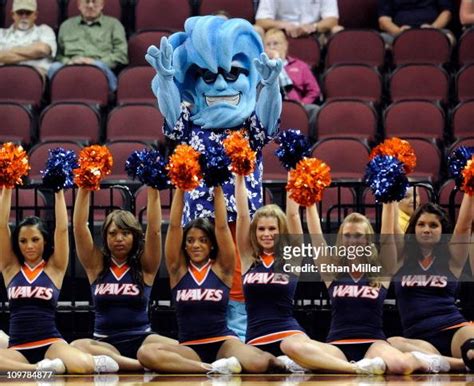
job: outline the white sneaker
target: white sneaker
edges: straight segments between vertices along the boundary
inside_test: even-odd
[[[224,358],[217,360],[212,363],[208,374],[212,374],[215,373],[224,375],[241,373],[242,369],[240,363],[236,357],[230,357],[228,358]]]
[[[356,374],[365,374],[380,375],[384,374],[386,369],[386,365],[382,358],[378,357],[372,358],[365,358],[355,363],[356,367]]]
[[[103,373],[114,373],[118,372],[119,368],[118,364],[115,360],[108,356],[104,355],[96,355],[98,356],[93,356],[94,364],[94,372],[98,374]]]
[[[37,370],[44,371],[51,371],[55,373],[56,374],[63,374],[67,371],[66,370],[65,366],[62,360],[58,358],[54,359],[48,359],[46,358],[37,363]]]
[[[302,374],[309,371],[308,369],[304,368],[298,364],[286,355],[281,355],[283,356],[278,356],[277,359],[281,361],[285,366],[285,367],[289,372],[297,374]]]
[[[428,368],[427,373],[446,373],[450,371],[450,365],[448,361],[443,357],[439,355],[435,354],[429,354],[421,352],[416,351],[412,351],[411,354],[417,359],[427,364]]]

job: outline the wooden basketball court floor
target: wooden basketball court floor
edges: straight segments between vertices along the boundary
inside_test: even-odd
[[[409,385],[440,386],[448,385],[453,386],[469,385],[474,386],[474,374],[447,374],[425,375],[418,374],[409,376],[394,376],[390,375],[382,376],[327,375],[323,374],[317,374],[263,375],[218,376],[186,375],[162,375],[147,373],[145,374],[114,374],[87,376],[56,376],[46,380],[24,379],[14,379],[5,375],[0,375],[0,385],[51,386],[72,386],[76,385],[113,386],[123,385],[134,386],[144,385],[151,386],[155,385],[186,386],[297,386],[320,385],[367,386],[405,386]]]

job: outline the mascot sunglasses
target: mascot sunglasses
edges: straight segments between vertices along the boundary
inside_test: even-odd
[[[229,72],[219,67],[217,73],[212,72],[211,70],[200,68],[196,69],[196,77],[201,77],[206,84],[210,84],[215,82],[219,74],[221,74],[227,82],[233,82],[237,80],[240,74],[249,75],[249,70],[239,67],[231,67]]]

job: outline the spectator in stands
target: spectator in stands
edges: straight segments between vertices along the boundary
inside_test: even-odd
[[[474,23],[474,1],[472,0],[462,0],[460,6],[460,21],[464,28],[465,27],[471,27]]]
[[[446,28],[451,19],[453,7],[451,0],[434,0],[412,1],[409,2],[401,0],[378,0],[378,6],[379,26],[382,32],[382,36],[387,44],[391,45],[395,37],[405,30],[413,27],[420,28],[431,28],[440,29],[446,33],[452,44],[456,41],[451,31],[447,30]]]
[[[104,0],[77,0],[80,16],[70,18],[63,23],[60,28],[58,38],[59,49],[57,58],[58,62],[53,63],[48,73],[50,79],[63,65],[80,64],[96,65],[107,75],[110,90],[115,91],[117,87],[117,78],[113,71],[118,65],[124,65],[128,64],[127,51],[127,42],[124,28],[118,19],[103,15]]]
[[[256,15],[256,28],[263,37],[263,32],[273,28],[283,29],[287,35],[293,38],[303,37],[314,33],[319,34],[327,34],[342,29],[337,25],[339,16],[337,4],[337,0],[322,0],[318,1],[312,0],[295,0],[291,1],[285,0],[260,0]]]
[[[23,64],[33,66],[44,76],[48,70],[56,53],[57,47],[55,34],[51,27],[44,25],[37,26],[35,23],[38,15],[37,4],[36,0],[14,0],[11,13],[13,24],[8,29],[0,29],[0,64]]]
[[[415,196],[413,187],[409,187],[404,198],[398,203],[398,221],[401,229],[404,233],[406,230],[411,216],[415,210],[420,204],[420,198],[418,194]]]
[[[279,78],[280,88],[282,92],[284,99],[297,101],[303,104],[309,115],[310,124],[313,128],[316,118],[316,114],[320,107],[314,104],[315,100],[320,96],[320,89],[317,82],[308,65],[301,60],[293,57],[287,56],[288,50],[288,41],[285,34],[282,30],[272,28],[265,33],[264,40],[265,51],[270,59],[282,59],[284,67],[280,73]]]

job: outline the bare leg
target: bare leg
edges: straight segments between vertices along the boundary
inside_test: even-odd
[[[372,344],[367,351],[365,357],[368,358],[381,357],[386,364],[388,374],[408,375],[417,371],[424,372],[428,372],[428,366],[419,360],[409,352],[403,352],[397,349],[385,341],[377,341]]]
[[[423,340],[405,338],[400,336],[392,337],[387,339],[388,343],[397,349],[402,352],[407,352],[418,351],[429,354],[441,355],[439,351],[430,343]],[[443,356],[443,358],[447,360],[450,365],[451,370],[465,371],[465,366],[462,360],[454,357]]]
[[[0,373],[4,373],[7,371],[33,371],[37,368],[35,364],[30,364],[26,358],[18,351],[13,349],[0,349],[0,359],[1,357],[0,366]]]
[[[233,356],[237,358],[242,366],[243,371],[247,373],[265,373],[270,371],[274,372],[278,370],[283,372],[285,369],[284,365],[271,354],[263,351],[251,345],[247,345],[236,339],[227,339],[222,345],[218,352],[217,357],[218,359],[223,358],[227,358]]]
[[[137,353],[137,357],[142,366],[158,372],[169,373],[189,374],[190,373],[199,373],[203,374],[208,372],[200,358],[195,351],[188,347],[180,345],[172,345],[157,343],[150,343],[141,346]]]
[[[344,373],[355,374],[357,368],[355,364],[348,362],[343,352],[338,348],[332,345],[312,340],[304,334],[294,335],[284,339],[281,344],[281,351],[302,367],[313,370],[322,370],[337,373]]]
[[[64,342],[58,342],[53,344],[52,344],[46,352],[45,357],[49,359],[53,359],[58,358],[62,360],[67,370],[68,374],[94,374],[94,362],[92,355],[85,353],[78,349]]]
[[[453,357],[458,358],[462,358],[461,351],[461,347],[465,341],[470,339],[474,339],[474,326],[468,325],[470,326],[465,326],[457,330],[453,337],[451,344],[451,350]],[[474,350],[470,349],[467,353],[467,357],[472,360],[474,357]],[[461,370],[465,371],[466,366],[463,360],[462,367],[455,369],[457,370]]]
[[[143,371],[143,367],[142,367],[137,359],[129,358],[121,355],[119,351],[112,345],[108,343],[92,340],[94,339],[79,339],[71,342],[71,346],[76,348],[85,353],[93,355],[106,355],[112,358],[118,363],[120,370],[125,371]]]

